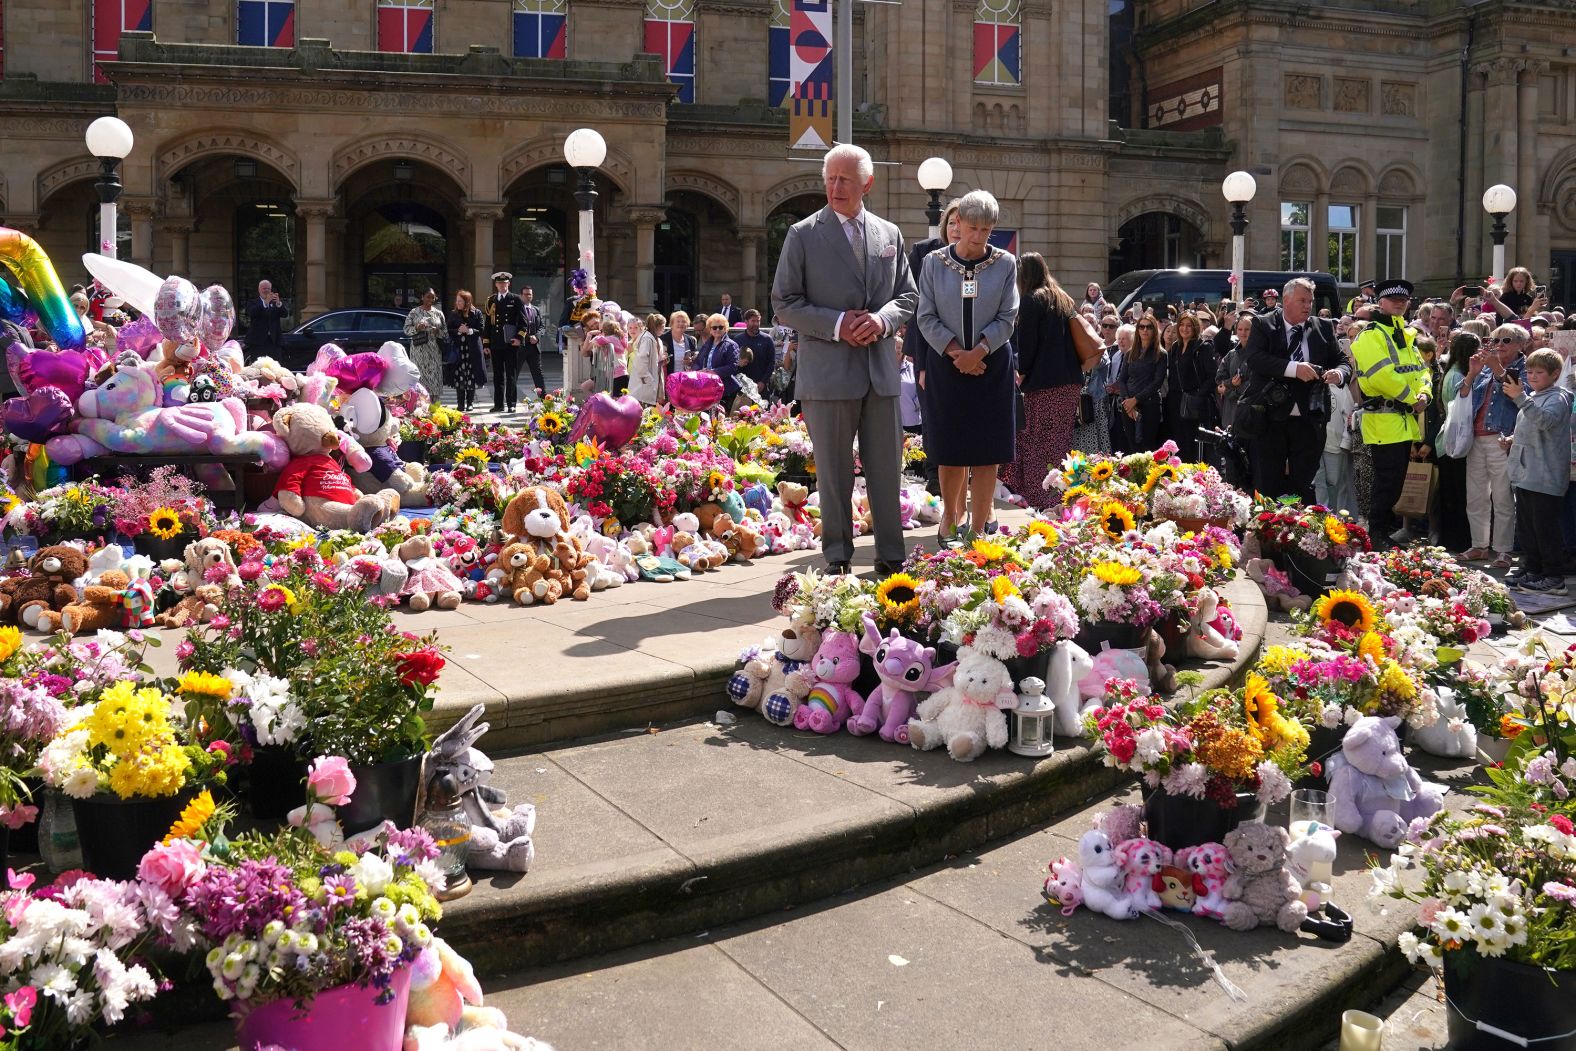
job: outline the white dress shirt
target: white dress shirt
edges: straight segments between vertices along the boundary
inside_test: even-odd
[[[864,221],[865,217],[865,211],[861,205],[860,211],[851,217],[834,212],[840,222],[842,231],[849,241],[852,250],[853,244],[853,236],[852,227],[858,223],[859,232],[864,238],[864,243],[868,246],[867,227]],[[839,313],[834,324],[834,339],[841,330],[845,310]],[[876,317],[882,328],[882,339],[890,334],[890,330],[884,319]]]

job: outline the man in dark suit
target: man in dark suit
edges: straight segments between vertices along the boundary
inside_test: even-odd
[[[731,293],[723,293],[720,299],[720,306],[717,312],[725,317],[730,328],[740,323],[743,318],[741,309],[732,303]]]
[[[541,349],[540,340],[543,332],[544,322],[543,311],[534,304],[534,289],[529,285],[524,285],[520,294],[522,301],[521,355],[531,374],[538,398],[542,397],[545,392],[545,382],[541,365]]]
[[[524,301],[510,290],[512,274],[501,271],[492,275],[495,291],[483,306],[485,350],[491,361],[494,393],[492,412],[515,411],[520,350],[523,341]]]
[[[1343,386],[1352,379],[1353,370],[1336,339],[1332,320],[1313,317],[1314,286],[1310,280],[1298,277],[1284,286],[1280,307],[1254,319],[1246,353],[1247,382],[1235,415],[1234,431],[1251,442],[1255,488],[1270,498],[1293,494],[1308,504],[1314,502],[1313,480],[1322,456],[1329,413],[1328,386]]]
[[[282,320],[288,312],[281,299],[274,291],[270,281],[265,279],[258,283],[258,297],[250,303],[247,310],[248,326],[244,343],[247,358],[253,360],[262,357],[277,357],[282,343]]]

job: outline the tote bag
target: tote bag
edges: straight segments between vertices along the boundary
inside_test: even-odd
[[[1447,409],[1445,421],[1440,432],[1438,451],[1446,457],[1464,459],[1472,447],[1474,436],[1472,397],[1454,397]]]

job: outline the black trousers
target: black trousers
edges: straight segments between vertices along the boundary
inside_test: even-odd
[[[1517,487],[1515,491],[1517,524],[1516,537],[1520,547],[1522,569],[1531,577],[1563,577],[1564,556],[1563,537],[1560,521],[1565,498]]]
[[[1392,443],[1368,445],[1373,475],[1371,486],[1369,521],[1369,534],[1375,546],[1381,548],[1391,546],[1390,535],[1398,530],[1401,524],[1393,509],[1403,490],[1413,444],[1409,441]]]
[[[533,385],[537,390],[545,393],[546,387],[541,365],[541,350],[539,344],[524,342],[520,348],[520,356],[528,368],[532,378]],[[515,373],[519,373],[517,364]]]
[[[1300,415],[1277,421],[1267,421],[1262,433],[1254,435],[1249,442],[1256,491],[1272,499],[1293,494],[1305,503],[1314,504],[1314,479],[1322,457],[1327,419],[1323,416]]]
[[[493,401],[495,410],[505,409],[513,406],[517,399],[516,389],[519,366],[519,347],[505,342],[492,348],[493,380]]]

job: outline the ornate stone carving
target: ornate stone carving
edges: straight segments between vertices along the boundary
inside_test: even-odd
[[[779,206],[796,197],[803,196],[815,196],[823,204],[825,200],[825,188],[819,173],[794,176],[778,184],[763,195],[763,214],[769,215]]]
[[[1499,58],[1488,63],[1487,74],[1489,86],[1496,86],[1515,85],[1520,74],[1525,67],[1525,61],[1517,59]]]
[[[464,206],[464,217],[469,221],[486,220],[495,222],[502,219],[506,213],[505,205],[501,202],[477,202],[465,201]]]
[[[628,221],[637,227],[643,226],[652,227],[666,220],[666,209],[649,206],[633,206],[628,211]]]
[[[340,185],[349,174],[367,164],[383,158],[424,161],[450,174],[462,188],[469,188],[469,167],[463,153],[431,139],[410,135],[371,138],[343,149],[335,154],[331,168],[336,186]]]
[[[506,190],[519,177],[534,168],[563,163],[563,135],[553,135],[528,142],[505,156],[501,162],[499,186]],[[635,168],[630,158],[609,143],[606,157],[599,171],[612,177],[619,189],[626,193],[633,192],[635,181]]]
[[[1388,171],[1381,177],[1379,185],[1379,192],[1382,196],[1393,197],[1415,197],[1417,192],[1415,182],[1411,175],[1399,169],[1393,169]]]
[[[1371,106],[1371,83],[1368,79],[1336,77],[1334,81],[1334,109],[1339,112],[1358,113],[1369,113]]]
[[[689,190],[710,197],[726,208],[736,223],[741,216],[739,191],[733,186],[705,173],[689,171],[668,172],[666,179],[666,188],[669,193],[679,190]]]
[[[408,113],[456,113],[490,115],[509,118],[560,118],[584,121],[602,117],[662,121],[667,111],[663,101],[616,100],[575,96],[531,97],[511,92],[468,95],[439,91],[371,91],[309,88],[305,87],[130,83],[119,85],[117,96],[121,105],[144,104],[156,107],[265,111],[272,110]]]
[[[282,173],[294,185],[299,185],[299,159],[287,149],[247,131],[221,131],[206,133],[160,147],[156,152],[158,170],[166,179],[196,160],[216,154],[237,154],[250,156],[265,162]]]
[[[1331,180],[1330,187],[1331,194],[1364,195],[1367,191],[1368,182],[1365,176],[1356,168],[1346,167],[1335,173]]]
[[[1301,165],[1293,165],[1284,170],[1279,179],[1279,186],[1283,200],[1294,195],[1307,199],[1317,193],[1319,180],[1316,174],[1310,169]]]
[[[1416,85],[1411,83],[1387,81],[1381,84],[1381,111],[1383,115],[1416,118]]]
[[[30,116],[7,116],[0,119],[0,138],[66,138],[81,139],[90,120],[86,118]]]
[[[1287,108],[1315,110],[1322,108],[1322,77],[1298,74],[1287,74],[1284,78],[1284,103]]]
[[[1118,230],[1130,220],[1145,213],[1156,212],[1175,215],[1189,223],[1202,234],[1207,234],[1211,225],[1210,213],[1197,201],[1172,194],[1149,194],[1131,200],[1118,209],[1110,221],[1112,230]]]
[[[37,189],[37,200],[41,203],[58,190],[66,185],[83,179],[96,177],[99,170],[99,162],[91,157],[82,157],[58,164],[41,172],[38,178]]]
[[[313,199],[296,197],[294,201],[294,210],[296,215],[303,219],[325,219],[336,214],[338,210],[338,200],[334,198],[320,199]]]

